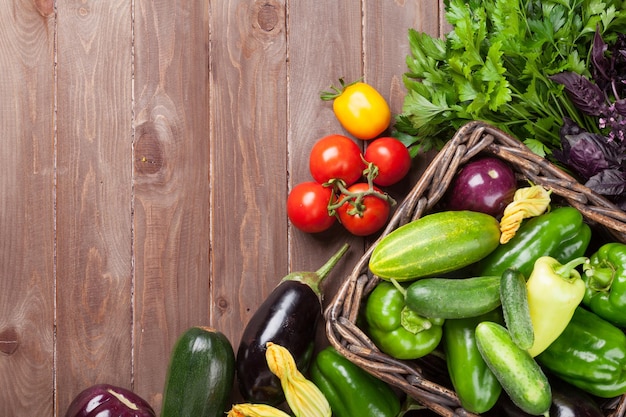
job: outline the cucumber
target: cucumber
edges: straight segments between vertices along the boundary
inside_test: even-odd
[[[526,350],[530,349],[534,342],[534,333],[528,303],[526,280],[523,274],[519,271],[509,267],[502,275],[500,286],[500,295],[505,323],[513,341],[522,349]]]
[[[485,321],[478,324],[475,331],[477,347],[482,357],[514,404],[527,413],[534,415],[547,415],[552,402],[552,394],[548,379],[540,367],[528,352],[518,347],[513,341],[509,333],[505,327],[493,322]]]
[[[500,306],[500,276],[486,276],[484,277],[460,278],[426,278],[418,280],[410,284],[406,291],[405,298],[406,307],[425,317],[434,318],[455,319],[473,317],[489,312]]]
[[[181,335],[174,346],[171,356],[165,386],[161,413],[161,417],[223,417],[227,409],[234,381],[235,367],[235,358],[232,346],[224,334],[212,328],[195,326],[188,329]]]
[[[400,282],[451,272],[472,264],[487,256],[499,245],[500,231],[498,221],[493,217],[483,213],[468,211],[445,211],[430,214],[399,227],[380,239],[372,253],[369,262],[369,268],[372,273],[385,280],[394,279]]]

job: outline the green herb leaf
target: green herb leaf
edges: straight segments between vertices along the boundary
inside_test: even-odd
[[[617,32],[626,30],[626,11],[619,0],[446,0],[446,18],[453,28],[444,38],[436,38],[409,28],[410,54],[407,58],[407,71],[403,79],[407,90],[402,113],[396,119],[396,129],[415,137],[421,149],[429,149],[442,146],[461,125],[472,119],[484,120],[524,141],[539,155],[547,156],[560,146],[559,130],[566,116],[589,130],[590,126],[565,95],[561,86],[550,80],[550,76],[565,71],[573,71],[587,76],[589,72],[589,53],[596,27],[599,25],[605,39],[610,40]]]

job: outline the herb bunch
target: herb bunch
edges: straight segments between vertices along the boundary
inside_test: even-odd
[[[564,86],[550,78],[557,73],[574,73],[590,77],[589,63],[591,47],[596,31],[608,42],[615,42],[618,34],[626,29],[626,8],[621,0],[445,0],[446,18],[453,28],[443,39],[409,29],[409,39],[411,52],[407,59],[408,72],[403,76],[407,91],[402,112],[396,119],[395,128],[400,136],[410,136],[420,150],[438,149],[451,137],[457,129],[470,120],[483,120],[520,139],[536,153],[542,156],[548,156],[561,147],[560,130],[566,120],[570,120],[586,132],[597,134],[602,132],[596,117],[582,112],[564,92]]]
[[[591,50],[591,69],[592,79],[574,72],[564,72],[550,77],[555,81],[564,85],[566,94],[583,114],[595,117],[602,133],[592,133],[583,129],[572,120],[566,119],[561,131],[561,141],[562,149],[553,151],[554,157],[578,174],[589,188],[614,200],[621,208],[626,209],[626,34],[619,34],[616,40],[610,47],[604,41],[600,33],[596,32]]]

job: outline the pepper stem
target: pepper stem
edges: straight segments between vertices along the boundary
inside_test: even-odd
[[[580,277],[577,271],[575,274],[575,268],[583,264],[587,261],[588,257],[580,257],[572,260],[565,264],[561,265],[557,265],[554,269],[555,274],[556,274],[567,280],[574,280]]]
[[[321,295],[321,291],[320,286],[324,280],[349,248],[349,244],[345,243],[333,256],[326,261],[327,262],[315,272],[294,272],[284,277],[282,281],[286,281],[290,280],[294,281],[298,281],[309,286],[316,294]]]
[[[606,291],[610,289],[616,272],[615,267],[609,262],[604,262],[600,265],[591,266],[589,260],[584,264],[583,269],[585,274],[588,278],[588,287],[595,291]]]

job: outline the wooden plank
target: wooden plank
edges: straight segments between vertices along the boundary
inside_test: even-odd
[[[364,25],[364,70],[366,81],[375,85],[388,101],[393,114],[401,113],[406,90],[403,84],[402,75],[407,71],[406,64],[406,57],[410,52],[408,38],[408,32],[409,28],[436,36],[440,33],[439,17],[441,0],[428,0],[416,2],[382,2],[378,0],[365,0]]]
[[[53,193],[54,173],[54,14],[52,9],[42,4],[39,10],[33,2],[1,2],[0,7],[0,42],[2,49],[0,56],[1,77],[0,84],[0,128],[2,135],[0,150],[0,268],[0,380],[0,415],[9,417],[28,416],[51,416],[53,409],[54,268],[54,197]]]
[[[59,86],[57,104],[57,347],[57,412],[61,415],[77,392],[95,383],[109,383],[131,388],[132,380],[132,332],[133,314],[131,302],[132,278],[131,237],[132,156],[131,149],[132,119],[131,62],[132,28],[131,0],[113,0],[105,2],[91,1],[58,2],[57,7],[57,81]]]
[[[211,204],[212,212],[211,241],[212,325],[225,333],[237,349],[243,328],[262,301],[287,272],[288,259],[285,203],[287,186],[286,112],[287,108],[285,3],[281,1],[252,2],[240,0],[211,0],[211,93],[210,110],[213,125],[211,135]]]
[[[416,2],[382,2],[378,0],[365,0],[364,19],[364,72],[366,81],[375,86],[388,101],[393,115],[401,114],[406,91],[402,78],[403,74],[407,71],[406,58],[410,53],[408,34],[409,28],[436,36],[441,35],[441,17],[443,4],[441,0],[428,0]],[[386,190],[399,202],[411,189],[427,165],[432,155],[428,154],[421,154],[414,158],[412,169],[406,179]]]
[[[135,391],[152,404],[158,415],[161,405],[163,388],[171,349],[182,332],[192,325],[208,325],[210,317],[209,254],[210,217],[209,196],[209,83],[208,74],[209,52],[208,0],[198,1],[145,0],[135,2],[134,84],[136,124],[134,151],[134,236],[135,274]]]

